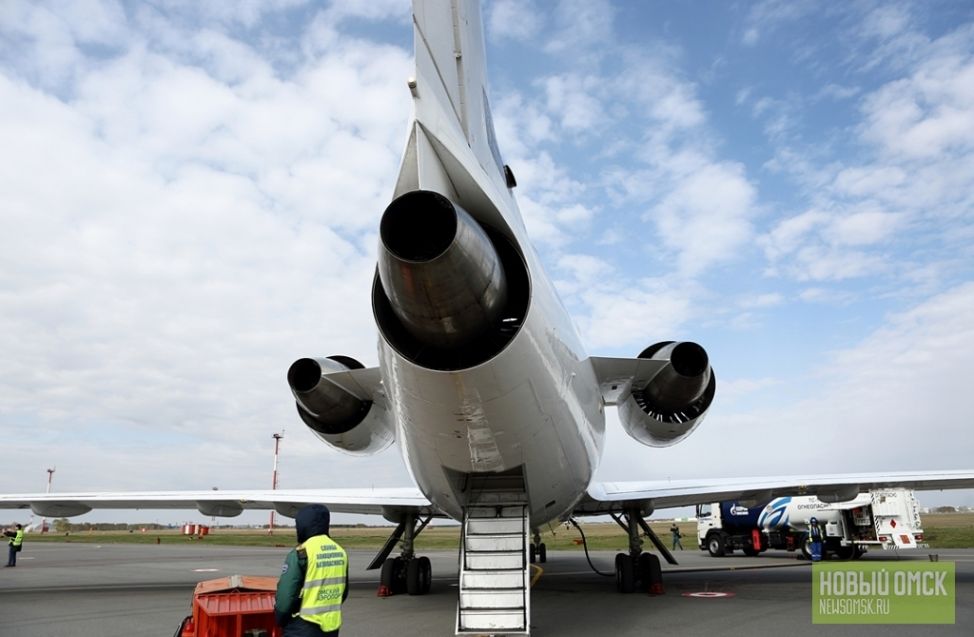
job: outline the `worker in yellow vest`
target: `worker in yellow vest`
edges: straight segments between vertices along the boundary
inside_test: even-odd
[[[16,524],[16,531],[6,530],[4,531],[4,535],[11,538],[9,542],[8,562],[5,567],[15,567],[17,553],[21,551],[24,539],[24,532],[22,524]]]
[[[296,523],[298,546],[287,555],[277,587],[275,602],[275,615],[278,625],[282,627],[284,637],[337,637],[342,623],[341,607],[348,594],[348,561],[346,551],[328,536],[330,524],[330,511],[323,505],[310,505],[301,509],[296,516]]]

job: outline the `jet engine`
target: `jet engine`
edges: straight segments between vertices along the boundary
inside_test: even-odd
[[[345,356],[332,356],[325,358],[302,358],[293,363],[287,373],[288,382],[296,401],[297,410],[302,420],[320,439],[339,450],[355,455],[371,455],[389,446],[394,441],[394,425],[386,410],[366,396],[364,391],[355,392],[348,387],[357,387],[353,377],[340,373],[363,368],[362,364],[356,360]]]
[[[381,220],[377,273],[373,287],[373,306],[378,326],[385,340],[402,355],[415,363],[432,369],[455,370],[479,364],[501,351],[517,332],[526,314],[528,302],[528,274],[521,255],[504,234],[482,223],[473,215],[442,195],[431,191],[415,190],[397,197],[387,208]]]
[[[638,357],[667,362],[647,383],[639,387],[633,386],[628,397],[618,405],[621,422],[629,435],[645,445],[660,447],[672,445],[689,435],[702,420],[714,398],[716,381],[705,350],[698,344],[691,342],[670,342],[658,343],[644,350]]]

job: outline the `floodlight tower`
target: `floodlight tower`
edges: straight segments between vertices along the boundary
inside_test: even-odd
[[[272,490],[276,490],[278,482],[279,449],[281,439],[283,438],[283,432],[278,433],[274,433],[273,438],[275,442],[274,451],[274,460],[272,478]],[[274,530],[275,512],[272,508],[270,515],[269,530],[269,534],[273,534]]]
[[[52,467],[47,469],[48,476],[46,492],[48,494],[51,492],[53,476],[56,470],[56,467]],[[41,528],[41,532],[44,533],[47,531],[46,517],[42,517]]]

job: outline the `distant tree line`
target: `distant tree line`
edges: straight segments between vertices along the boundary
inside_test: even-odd
[[[77,523],[72,523],[68,518],[58,518],[53,521],[53,531],[57,533],[62,533],[86,531],[90,530],[105,531],[130,531],[134,532],[143,529],[159,530],[161,529],[172,528],[172,525],[166,525],[155,523],[109,523],[105,522],[99,523],[87,523],[83,522]]]

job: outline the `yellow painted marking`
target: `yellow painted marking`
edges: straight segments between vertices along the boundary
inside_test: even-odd
[[[530,582],[530,586],[533,587],[537,580],[542,576],[544,572],[542,568],[536,564],[530,564],[530,568],[536,569],[536,571]]]

